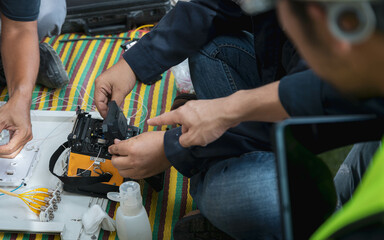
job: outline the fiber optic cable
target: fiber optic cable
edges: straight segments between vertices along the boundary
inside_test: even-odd
[[[48,207],[52,206],[53,210],[52,211],[57,209],[57,203],[61,201],[60,192],[58,191],[54,191],[50,190],[47,188],[38,188],[22,193],[18,194],[13,192],[4,190],[5,189],[0,189],[0,192],[7,195],[21,199],[28,207],[31,211],[38,215],[39,215],[41,211],[45,211]]]
[[[59,40],[59,43],[71,42],[76,41],[83,41],[102,40],[138,40],[141,38],[135,38],[135,35],[137,31],[141,29],[146,28],[154,27],[154,25],[152,24],[146,24],[148,25],[143,25],[135,29],[130,35],[134,37],[91,37],[79,38],[65,39]]]
[[[22,182],[18,187],[8,192],[13,192],[17,190],[24,185],[24,182]],[[6,194],[0,194],[0,196],[4,196]]]

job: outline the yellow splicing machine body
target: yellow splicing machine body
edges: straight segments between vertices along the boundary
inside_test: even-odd
[[[68,164],[68,169],[67,176],[70,177],[82,176],[86,175],[87,176],[96,177],[103,173],[108,173],[112,175],[112,176],[109,182],[104,182],[102,183],[115,186],[119,186],[123,183],[124,179],[118,172],[118,170],[112,165],[112,161],[109,159],[98,158],[87,155],[80,154],[71,152],[69,157]]]

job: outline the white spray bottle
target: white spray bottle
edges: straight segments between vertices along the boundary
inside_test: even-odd
[[[140,186],[137,182],[131,181],[127,181],[120,185],[119,189],[119,193],[115,192],[111,192],[106,195],[110,200],[120,202],[120,206],[117,210],[116,215],[116,219],[117,235],[120,240],[148,240],[152,239],[152,233],[147,213],[145,209],[142,204],[142,199],[140,190]]]

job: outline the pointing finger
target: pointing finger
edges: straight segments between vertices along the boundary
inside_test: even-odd
[[[178,112],[176,110],[174,111],[163,113],[163,114],[148,120],[147,122],[149,125],[156,126],[164,125],[183,124],[180,120]]]

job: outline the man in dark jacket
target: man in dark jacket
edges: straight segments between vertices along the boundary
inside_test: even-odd
[[[212,106],[197,109],[196,113],[205,118],[198,118],[195,122],[203,131],[215,128],[228,118],[243,116],[214,134],[214,139],[205,139],[201,142],[181,145],[179,139],[188,132],[189,126],[185,125],[165,132],[148,132],[126,141],[117,142],[109,150],[113,155],[112,162],[118,169],[121,175],[133,178],[144,178],[163,171],[172,165],[183,175],[191,178],[191,194],[202,214],[210,220],[215,226],[238,239],[272,239],[281,237],[280,218],[274,156],[271,150],[269,138],[270,122],[281,120],[290,116],[301,116],[346,113],[366,113],[377,112],[376,102],[354,102],[345,100],[330,86],[324,83],[310,70],[306,66],[280,28],[274,10],[254,17],[246,16],[234,2],[223,0],[179,2],[173,10],[163,18],[153,31],[147,34],[125,54],[119,62],[101,75],[96,81],[95,96],[96,105],[102,116],[106,116],[107,102],[111,99],[120,104],[133,87],[137,80],[147,83],[153,82],[158,74],[188,57],[190,62],[191,77],[198,99],[215,99],[206,102]],[[213,107],[228,95],[232,100],[222,102],[218,108]],[[205,147],[194,146],[199,144]]]
[[[384,70],[382,66],[384,62],[384,1],[366,0],[295,1],[289,0],[282,0],[277,4],[281,22],[290,38],[294,41],[302,55],[317,74],[346,94],[363,98],[384,96]],[[344,204],[352,194],[349,190],[354,189],[359,184],[355,194],[350,201],[345,204],[343,211],[338,212],[327,220],[310,239],[379,239],[383,237],[382,223],[374,218],[383,212],[383,195],[381,190],[383,185],[383,150],[382,146],[375,154],[375,151],[382,144],[373,142],[355,145],[345,162],[340,168],[335,180],[338,192],[345,192],[338,197]],[[365,170],[369,162],[371,164],[361,182],[354,179],[345,182],[345,177],[356,171],[360,176]],[[356,165],[354,169],[350,168],[351,163]],[[362,161],[354,161],[359,157]]]

